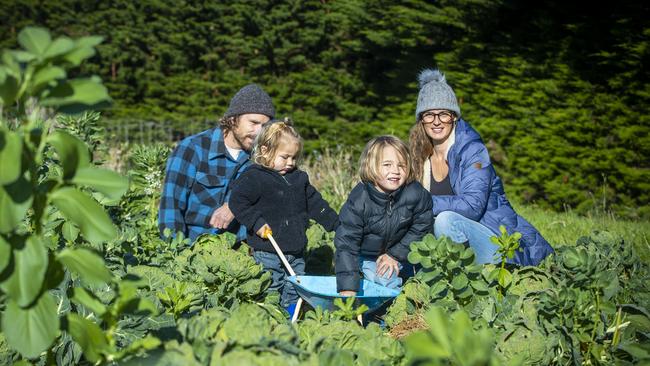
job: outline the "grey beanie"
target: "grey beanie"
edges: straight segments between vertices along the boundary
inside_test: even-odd
[[[420,90],[418,96],[415,117],[416,115],[416,121],[422,112],[433,109],[444,109],[452,111],[459,117],[461,116],[460,110],[457,99],[453,90],[446,82],[444,75],[437,69],[426,69],[419,74],[418,78]]]
[[[270,96],[257,84],[248,84],[242,88],[234,95],[226,112],[224,117],[237,116],[237,115],[253,113],[256,114],[262,114],[273,118],[275,114],[275,110]]]

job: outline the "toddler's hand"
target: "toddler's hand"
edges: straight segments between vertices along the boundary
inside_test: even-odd
[[[268,235],[272,235],[272,231],[269,225],[268,224],[264,224],[257,232],[256,234],[260,237],[264,239],[268,239]]]
[[[351,296],[356,296],[358,292],[354,291],[344,290],[346,291],[340,291],[339,294],[340,296],[344,296],[348,297]]]

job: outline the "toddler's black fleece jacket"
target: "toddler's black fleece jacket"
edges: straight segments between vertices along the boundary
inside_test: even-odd
[[[310,184],[308,174],[298,169],[288,172],[284,176],[273,170],[253,163],[233,184],[233,188],[229,202],[229,206],[238,221],[247,227],[247,244],[255,249],[270,252],[275,252],[269,240],[260,238],[256,233],[264,224],[268,224],[272,229],[274,238],[284,253],[298,256],[302,255],[307,243],[306,231],[310,219],[314,219],[330,232],[338,227],[338,215],[328,204],[317,190]]]

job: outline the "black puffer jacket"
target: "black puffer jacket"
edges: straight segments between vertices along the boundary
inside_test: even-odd
[[[314,187],[310,184],[308,174],[303,171],[296,169],[283,176],[271,169],[254,164],[235,181],[229,202],[229,206],[238,221],[247,227],[247,242],[253,249],[271,252],[275,252],[269,240],[260,238],[256,233],[264,224],[268,224],[272,229],[274,238],[285,254],[301,255],[307,243],[306,231],[310,218],[323,225],[326,230],[335,230],[338,225],[338,216]]]
[[[433,231],[433,216],[431,195],[417,182],[413,182],[390,194],[381,193],[370,183],[360,183],[353,189],[339,214],[340,224],[335,236],[337,288],[338,291],[348,290],[357,291],[359,286],[359,255],[377,257],[385,253],[400,262],[404,262],[409,252],[409,246],[411,242],[420,240],[425,235]]]

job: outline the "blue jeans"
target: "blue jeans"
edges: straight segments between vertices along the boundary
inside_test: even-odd
[[[437,238],[444,236],[448,237],[453,241],[457,243],[468,243],[475,253],[475,263],[483,264],[488,263],[500,263],[499,259],[495,260],[495,256],[498,246],[494,244],[490,241],[490,237],[497,236],[489,229],[480,223],[467,218],[453,211],[443,211],[436,216],[434,224],[434,233]]]
[[[363,274],[364,279],[392,289],[400,288],[402,284],[402,278],[399,277],[397,273],[393,272],[390,277],[385,277],[387,273],[384,274],[384,277],[380,276],[376,273],[377,269],[376,261],[378,257],[360,256],[359,261],[360,268]],[[398,261],[400,272],[403,267]]]
[[[299,297],[293,285],[285,279],[289,275],[277,254],[273,253],[255,250],[253,253],[253,257],[257,263],[262,265],[264,269],[270,272],[272,277],[272,284],[266,291],[276,291],[280,293],[281,297],[281,305],[285,308],[297,302]],[[305,274],[305,261],[302,256],[284,255],[297,276]]]

